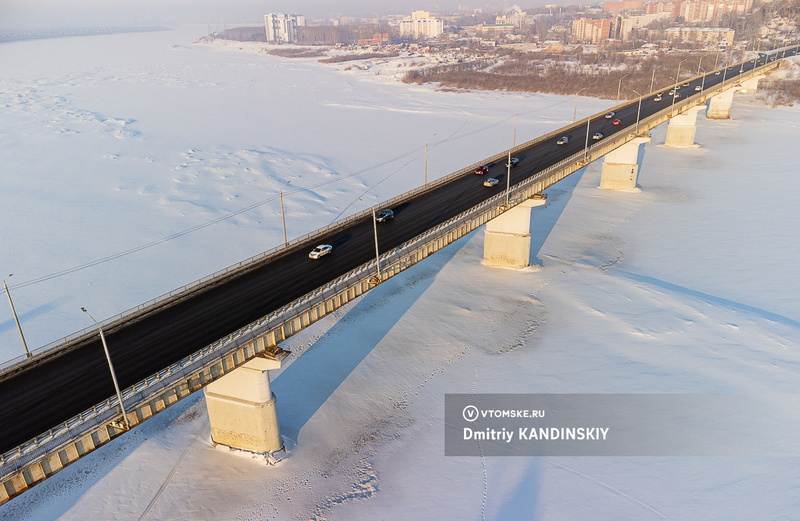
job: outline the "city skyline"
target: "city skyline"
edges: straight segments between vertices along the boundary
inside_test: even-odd
[[[334,6],[321,0],[279,0],[267,2],[252,0],[192,0],[121,0],[111,4],[102,0],[77,0],[68,4],[57,0],[6,0],[0,7],[0,30],[20,30],[110,26],[171,25],[186,23],[249,23],[263,21],[263,16],[269,12],[302,14],[309,18],[320,18],[340,15],[358,17],[410,13],[415,10],[424,10],[440,13],[454,12],[461,6],[490,10],[503,11],[515,7],[529,8],[554,3],[568,4],[574,2],[546,0],[534,0],[530,2],[516,2],[504,0],[497,2],[465,2],[457,0],[409,0],[373,2],[366,0],[343,0]]]

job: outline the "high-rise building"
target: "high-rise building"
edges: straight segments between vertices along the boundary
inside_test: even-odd
[[[572,21],[572,38],[578,42],[597,44],[605,40],[613,37],[614,24],[614,20],[610,19],[597,19],[579,18]]]
[[[413,11],[411,17],[403,19],[399,24],[400,37],[408,37],[416,39],[427,37],[435,37],[444,33],[444,21],[440,18],[431,17],[430,13],[426,11]]]
[[[276,13],[270,13],[265,16],[265,25],[267,41],[273,43],[292,43],[296,41],[296,27],[306,25],[305,18],[303,15]]]

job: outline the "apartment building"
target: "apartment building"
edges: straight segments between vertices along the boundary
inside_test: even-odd
[[[296,27],[306,25],[305,17],[303,15],[276,13],[270,13],[265,16],[265,25],[267,42],[276,43],[292,43],[296,41]]]
[[[614,33],[614,20],[610,19],[599,19],[579,18],[572,21],[572,37],[574,41],[582,43],[588,43],[597,44],[605,40],[613,37]]]
[[[432,17],[428,11],[413,11],[410,18],[403,19],[399,24],[399,32],[401,37],[415,39],[438,36],[444,33],[444,20],[440,18]]]

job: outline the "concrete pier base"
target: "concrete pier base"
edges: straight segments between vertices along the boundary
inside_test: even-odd
[[[523,268],[530,265],[531,229],[531,212],[532,208],[546,204],[546,197],[528,199],[488,222],[485,227],[484,240],[484,261],[486,265],[493,266],[515,268]]]
[[[731,88],[716,95],[710,98],[706,117],[709,119],[730,119],[731,110],[735,91],[735,89]]]
[[[283,449],[277,418],[276,399],[270,388],[268,371],[280,368],[281,361],[257,357],[205,387],[204,392],[210,421],[212,441],[216,444],[220,444],[240,449],[261,453],[271,452]]]
[[[640,146],[645,143],[649,143],[651,139],[648,135],[643,137],[637,137],[606,155],[602,167],[601,173],[600,188],[608,190],[635,190],[637,186],[639,165],[639,160]]]
[[[665,145],[669,147],[692,148],[700,146],[694,142],[697,128],[696,124],[697,114],[706,109],[705,105],[697,105],[686,109],[686,111],[673,117],[669,121],[666,134]]]

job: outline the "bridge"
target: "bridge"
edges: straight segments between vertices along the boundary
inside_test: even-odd
[[[118,401],[97,327],[86,329],[4,367],[0,376],[0,441],[0,505],[174,403],[254,360],[279,362],[286,354],[278,345],[292,335],[449,244],[507,212],[595,160],[608,156],[603,176],[608,189],[635,186],[636,161],[629,151],[644,140],[649,130],[671,119],[667,137],[680,146],[691,145],[694,138],[692,118],[709,103],[709,114],[729,111],[734,88],[777,67],[782,58],[800,53],[796,45],[686,80],[679,99],[665,94],[658,102],[654,93],[612,107],[613,119],[597,114],[503,152],[376,206],[394,209],[395,219],[377,225],[371,208],[296,239],[98,324],[102,330],[121,390],[122,404]],[[334,246],[334,253],[316,261],[307,258],[309,249],[322,242]],[[499,185],[488,189],[481,184],[488,176],[499,180]],[[521,160],[513,170],[504,164],[511,156]],[[486,175],[477,177],[473,171],[488,164]],[[556,143],[564,135],[570,138],[566,144]],[[604,134],[598,141],[591,138],[596,132]]]

